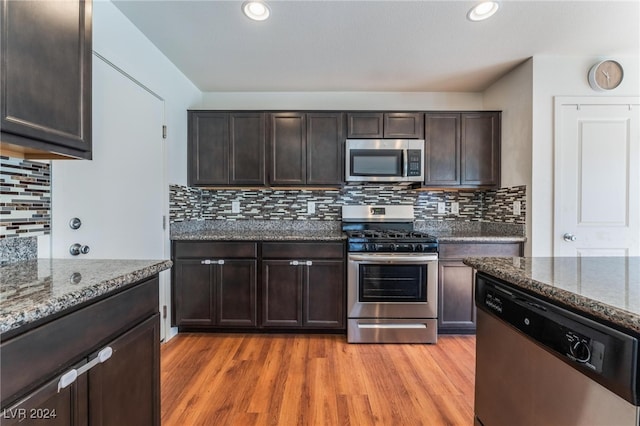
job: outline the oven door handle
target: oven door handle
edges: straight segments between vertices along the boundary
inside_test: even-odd
[[[424,263],[438,260],[437,255],[414,256],[392,255],[359,255],[351,254],[347,257],[350,261],[363,262],[378,263],[382,262],[389,263]]]

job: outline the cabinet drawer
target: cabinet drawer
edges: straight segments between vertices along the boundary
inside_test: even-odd
[[[342,259],[344,256],[344,247],[343,243],[309,242],[264,242],[262,250],[262,258],[292,259],[326,259],[333,258]]]
[[[120,332],[158,312],[158,301],[159,281],[157,276],[138,285],[52,321],[0,344],[2,379],[1,384],[2,406],[26,391],[31,390],[65,370],[70,364],[78,361],[107,342]]]
[[[496,256],[521,256],[521,243],[441,243],[439,246],[439,257],[442,259],[447,259],[471,257]]]
[[[257,244],[252,242],[212,242],[208,241],[200,242],[190,242],[179,241],[174,243],[174,257],[179,258],[257,258]]]

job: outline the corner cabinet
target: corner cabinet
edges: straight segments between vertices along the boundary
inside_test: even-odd
[[[242,327],[252,328],[257,326],[257,313],[256,309],[257,297],[257,244],[252,242],[190,242],[177,241],[173,243],[174,263],[174,278],[172,283],[173,317],[173,326],[202,328],[229,327],[233,328]]]
[[[265,114],[258,112],[230,112],[188,111],[188,182],[190,186],[229,186],[246,185],[261,186],[265,184]]]
[[[422,139],[424,135],[424,114],[417,112],[355,112],[347,114],[347,138],[372,139],[387,138],[394,139]]]
[[[500,186],[501,112],[469,112],[467,113],[425,113],[425,186],[438,187],[454,186],[471,187],[496,187]]]
[[[344,181],[343,161],[344,155],[344,114],[340,113],[306,112],[283,112],[269,114],[269,145],[270,149],[269,164],[269,184],[276,186],[329,185],[341,185]]]
[[[269,328],[345,329],[345,288],[344,243],[314,242],[264,242],[263,247],[262,278],[262,327]]]
[[[160,425],[160,365],[158,295],[159,284],[157,276],[107,298],[3,341],[0,345],[2,353],[2,413],[0,417],[2,425],[27,424],[78,425],[97,424],[107,426],[134,425]],[[61,379],[73,369],[77,370],[77,376],[68,386],[60,387]],[[98,362],[99,354],[110,354]]]
[[[29,158],[81,158],[90,159],[92,155],[91,99],[92,79],[92,0],[50,1],[39,2],[3,0],[0,4],[2,25],[1,70],[1,147],[6,154]]]
[[[500,243],[439,243],[439,267],[438,286],[439,290],[438,309],[438,334],[474,334],[476,329],[476,310],[474,298],[475,275],[474,269],[466,265],[461,261],[466,257],[497,256],[521,256],[523,252],[523,244],[518,242]]]

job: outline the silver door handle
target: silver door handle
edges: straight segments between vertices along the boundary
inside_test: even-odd
[[[576,241],[577,237],[574,235],[569,233],[565,233],[563,236],[564,241],[568,242],[572,242]]]
[[[208,260],[203,260],[202,259],[201,264],[206,265],[214,264],[223,265],[225,264],[225,260],[214,260],[206,259]]]

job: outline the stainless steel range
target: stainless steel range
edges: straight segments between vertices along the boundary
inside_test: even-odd
[[[413,229],[414,211],[411,205],[386,206],[382,205],[343,206],[342,213],[342,228],[348,235],[348,277],[347,282],[348,308],[348,343],[437,343],[437,304],[438,245],[437,238]]]

